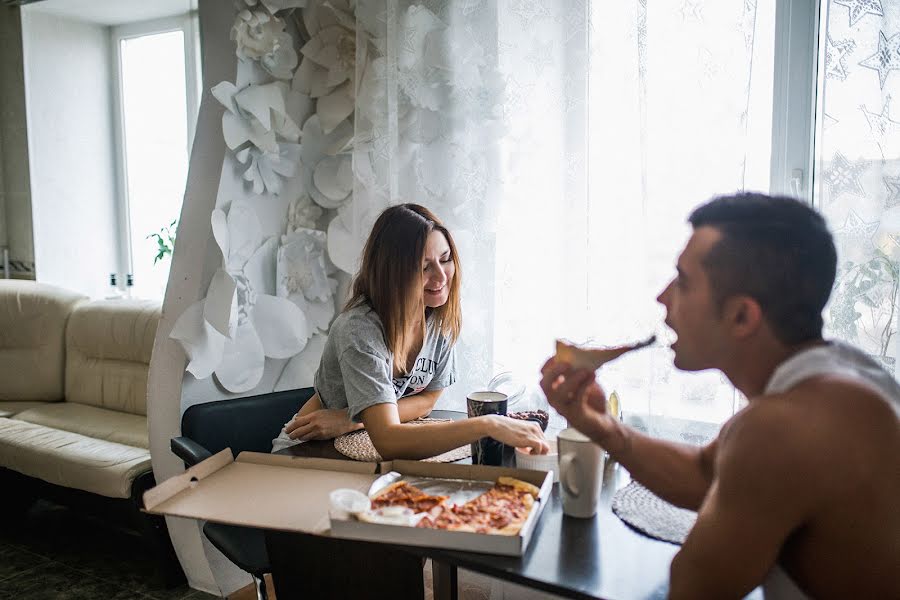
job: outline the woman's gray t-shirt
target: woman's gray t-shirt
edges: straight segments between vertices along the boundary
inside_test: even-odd
[[[332,323],[318,369],[313,383],[324,408],[347,408],[350,419],[359,422],[362,410],[377,404],[396,403],[398,399],[425,391],[444,389],[455,381],[455,353],[452,343],[441,333],[439,325],[433,315],[427,319],[425,337],[411,373],[393,378],[393,355],[386,345],[384,329],[380,318],[367,303],[342,312]]]

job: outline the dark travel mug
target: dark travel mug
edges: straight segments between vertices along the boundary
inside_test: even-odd
[[[494,391],[480,391],[470,393],[467,397],[467,413],[469,418],[493,414],[506,415],[508,398],[506,394]],[[486,436],[471,444],[472,460],[473,464],[500,466],[502,463],[504,447],[503,443]]]

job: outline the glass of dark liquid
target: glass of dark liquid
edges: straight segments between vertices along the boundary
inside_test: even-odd
[[[467,410],[468,418],[492,414],[507,415],[508,398],[506,394],[494,391],[479,391],[470,393],[467,397]],[[491,465],[498,466],[502,464],[504,448],[503,443],[486,436],[471,444],[472,464]]]

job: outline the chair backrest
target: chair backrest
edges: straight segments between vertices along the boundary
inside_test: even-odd
[[[231,448],[236,457],[241,451],[267,452],[271,451],[273,439],[278,436],[284,425],[315,392],[311,387],[240,398],[229,399],[194,405],[188,408],[182,416],[182,436],[192,439],[214,454],[226,448]]]

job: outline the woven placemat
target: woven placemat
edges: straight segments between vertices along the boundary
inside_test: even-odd
[[[679,508],[661,499],[639,483],[633,481],[615,493],[612,503],[612,511],[626,523],[643,534],[653,538],[681,545],[696,521],[696,512]]]
[[[334,439],[334,448],[345,456],[354,460],[368,462],[379,462],[383,460],[375,448],[367,431],[363,429]],[[426,462],[433,462],[440,463],[457,461],[471,456],[471,445],[466,445],[430,458],[422,459]],[[408,422],[412,424],[421,424],[441,422],[447,422],[451,419],[423,418]]]

